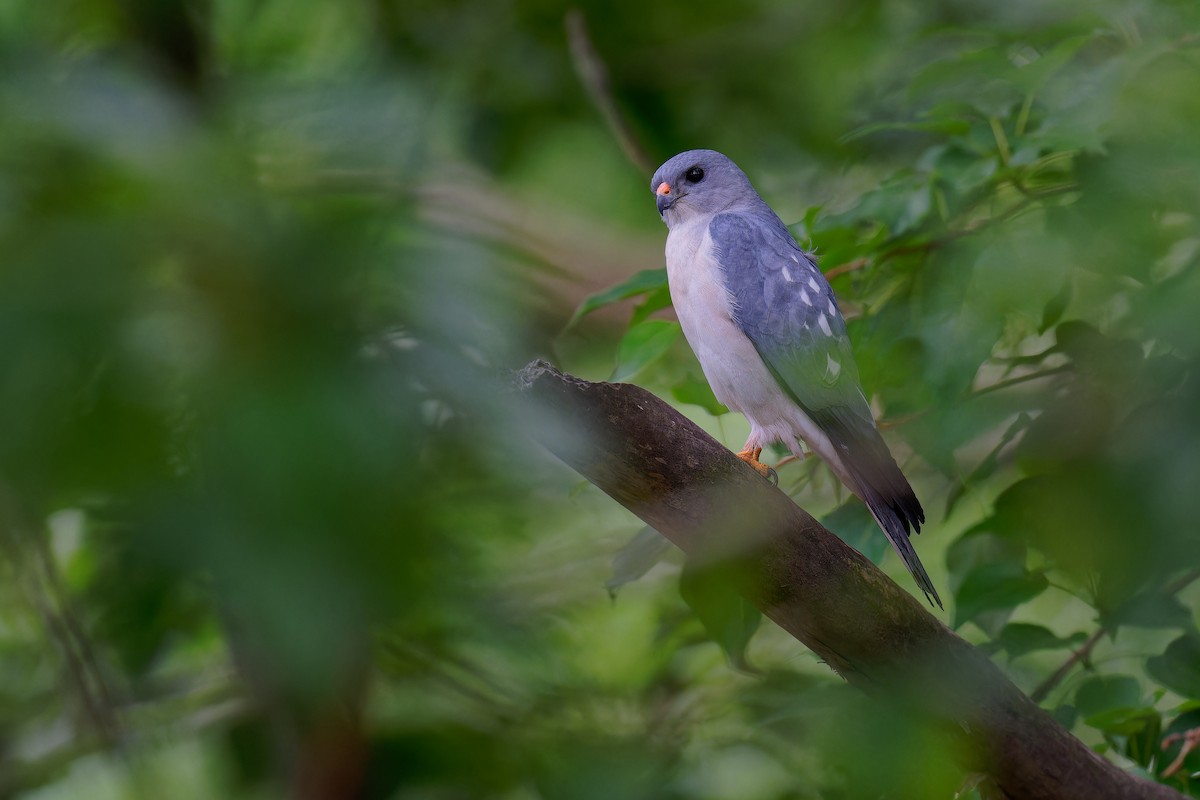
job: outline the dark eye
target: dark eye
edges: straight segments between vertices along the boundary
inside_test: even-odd
[[[703,169],[697,166],[698,167],[693,167],[687,170],[685,177],[686,181],[693,184],[698,183],[703,180],[705,173]]]

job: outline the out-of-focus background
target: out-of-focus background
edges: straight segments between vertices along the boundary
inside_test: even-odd
[[[746,424],[715,404],[667,306],[660,223],[647,184],[656,164],[684,148],[713,147],[735,158],[829,275],[847,316],[867,393],[930,518],[916,546],[948,603],[945,618],[1078,735],[1120,765],[1199,796],[1200,633],[1200,7],[1193,0],[690,3],[406,0],[83,0],[0,5],[0,798],[724,798],[981,797],[955,761],[956,742],[858,695],[776,628],[714,608],[637,520],[529,442],[506,390],[510,371],[538,355],[587,378],[637,381],[737,448]],[[814,459],[780,467],[781,487],[913,591],[914,586],[862,509]]]

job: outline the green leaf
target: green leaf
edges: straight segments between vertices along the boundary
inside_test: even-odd
[[[998,443],[969,475],[952,486],[947,501],[945,515],[948,516],[960,499],[965,496],[968,490],[980,484],[994,473],[999,464],[999,456],[1002,450],[1010,444],[1017,436],[1028,428],[1033,419],[1027,413],[1021,412],[1005,432]]]
[[[932,207],[931,185],[928,176],[902,172],[888,178],[877,188],[863,195],[858,204],[844,212],[824,218],[821,223],[823,228],[848,227],[857,230],[863,225],[882,226],[876,234],[881,240],[887,236],[896,237],[919,226],[928,215]],[[822,248],[826,247],[823,233],[817,237],[817,242]],[[869,249],[868,243],[860,242],[861,251]]]
[[[761,621],[762,614],[737,591],[737,568],[726,563],[698,566],[689,560],[685,565],[680,577],[680,593],[683,600],[696,615],[710,637],[719,645],[734,668],[748,672],[756,671],[746,658],[746,650]]]
[[[821,523],[849,545],[877,564],[881,562],[889,549],[886,538],[879,529],[866,506],[855,497],[822,518]]]
[[[640,271],[621,283],[590,296],[581,303],[568,323],[567,328],[572,327],[584,316],[600,308],[632,297],[652,293],[667,286],[666,268],[659,268]]]
[[[955,628],[986,611],[1012,608],[1040,594],[1048,585],[1045,576],[1039,572],[1031,573],[1015,562],[1008,561],[983,565],[969,573],[956,593]]]
[[[617,364],[609,380],[616,381],[626,380],[663,355],[680,335],[681,329],[677,322],[666,320],[646,320],[632,327],[621,340],[618,349]]]
[[[821,205],[815,205],[807,208],[802,220],[788,225],[789,229],[798,242],[806,249],[812,249],[812,239],[816,224],[816,220],[823,208]]]
[[[827,272],[841,264],[852,260],[881,246],[887,239],[887,229],[873,220],[864,220],[856,216],[847,217],[826,214],[817,218],[816,228],[810,228],[810,239],[817,255],[819,265],[823,272]],[[835,289],[850,280],[848,272],[834,279]],[[869,224],[872,229],[869,233],[864,233],[863,226]],[[855,208],[848,213],[855,214]]]
[[[1182,734],[1200,727],[1200,709],[1193,709],[1184,711],[1174,718],[1163,732],[1164,738],[1173,734]],[[1184,774],[1193,774],[1200,771],[1200,749],[1196,749],[1183,759],[1183,768]],[[1173,763],[1178,756],[1183,745],[1182,739],[1176,739],[1167,747],[1163,751],[1162,763],[1168,764]]]
[[[1106,739],[1124,756],[1143,766],[1149,766],[1159,749],[1162,727],[1162,715],[1152,707],[1112,708],[1085,719],[1086,724],[1103,732]]]
[[[1074,725],[1078,717],[1078,710],[1072,705],[1068,704],[1064,704],[1057,707],[1050,712],[1052,717],[1064,727],[1070,730]]]
[[[1193,625],[1192,613],[1180,601],[1176,596],[1157,592],[1139,594],[1128,600],[1102,619],[1108,628],[1115,628],[1121,626],[1155,629],[1186,629]]]
[[[1127,729],[1123,735],[1126,737],[1124,752],[1127,757],[1146,768],[1152,767],[1159,752],[1162,736],[1163,716],[1151,707],[1135,718],[1143,723],[1143,727],[1139,731],[1132,726],[1135,720],[1132,716],[1125,724]]]
[[[1089,678],[1077,690],[1075,696],[1075,705],[1081,716],[1090,718],[1113,709],[1139,708],[1143,705],[1142,692],[1139,682],[1135,678],[1124,675],[1102,675]]]
[[[1076,320],[1070,320],[1057,325],[1056,338],[1059,349],[1071,359],[1080,371],[1103,383],[1119,386],[1136,374],[1145,358],[1138,343],[1128,339],[1118,339],[1107,336],[1088,323]]]
[[[1149,726],[1156,727],[1161,724],[1161,718],[1158,712],[1149,707],[1127,708],[1122,707],[1107,710],[1085,718],[1085,724],[1107,733],[1123,736],[1131,736],[1143,731]]]
[[[951,212],[956,213],[962,210],[962,202],[994,178],[999,164],[995,158],[982,159],[975,153],[961,146],[942,146],[931,148],[924,153],[919,162],[921,166],[935,175],[939,186],[951,191]]]
[[[1045,305],[1041,322],[1038,329],[1039,335],[1055,325],[1060,320],[1072,297],[1073,292],[1071,280],[1065,280],[1062,287]]]
[[[1065,637],[1059,637],[1043,626],[1025,623],[1008,623],[998,636],[984,647],[990,651],[1003,651],[1013,658],[1032,652],[1046,650],[1067,649],[1086,641],[1087,635],[1080,631]]]
[[[843,143],[850,142],[880,132],[894,132],[898,131],[913,132],[926,132],[947,135],[964,135],[970,130],[971,124],[968,120],[956,118],[931,118],[914,121],[902,121],[871,123],[857,128],[842,136],[839,141]]]
[[[638,324],[657,311],[671,306],[671,298],[669,288],[665,285],[646,295],[644,300],[635,306],[630,325]]]
[[[670,550],[672,545],[664,536],[650,526],[644,526],[632,539],[615,554],[612,560],[612,575],[605,584],[610,596],[615,598],[617,589],[640,578],[661,561]]]
[[[1081,48],[1101,35],[1096,31],[1063,39],[1047,51],[1040,54],[1037,59],[1016,71],[1015,81],[1029,91],[1035,91],[1041,88],[1047,80],[1069,62]]]
[[[1187,698],[1200,699],[1200,635],[1188,633],[1172,641],[1162,655],[1151,657],[1147,662],[1147,671],[1151,677],[1164,686]]]
[[[728,413],[728,409],[717,400],[710,387],[706,381],[698,379],[692,375],[688,374],[671,388],[671,392],[674,399],[679,402],[700,406],[714,416],[719,416]]]
[[[1012,562],[1019,570],[1026,561],[1026,549],[1023,544],[1010,537],[1002,536],[992,532],[988,525],[992,524],[992,520],[985,520],[977,526],[960,537],[950,545],[946,558],[954,591],[957,592],[969,575],[976,570],[986,565],[1002,562]]]
[[[917,73],[909,82],[908,91],[913,102],[940,107],[969,107],[982,117],[996,116],[1003,117],[1024,98],[1020,88],[1009,79],[1013,71],[1004,48],[994,41],[976,49],[963,51],[949,57],[933,61]]]

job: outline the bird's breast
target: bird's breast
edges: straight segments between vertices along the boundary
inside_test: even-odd
[[[786,400],[752,343],[735,321],[735,308],[705,223],[673,228],[667,240],[666,259],[669,286],[673,304],[684,334],[694,352],[717,399],[730,408],[742,412],[753,420],[779,416],[787,405]]]

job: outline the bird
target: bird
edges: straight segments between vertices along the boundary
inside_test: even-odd
[[[811,254],[797,244],[786,225],[757,192],[744,172],[728,157],[714,150],[690,150],[668,159],[654,174],[650,184],[660,216],[668,228],[665,255],[669,291],[680,326],[719,402],[744,415],[752,426],[739,457],[766,477],[773,472],[758,460],[764,446],[782,441],[795,456],[802,457],[804,444],[821,458],[843,484],[862,500],[930,603],[943,604],[908,537],[925,522],[922,506],[879,432],[862,389],[845,322],[833,291]]]

